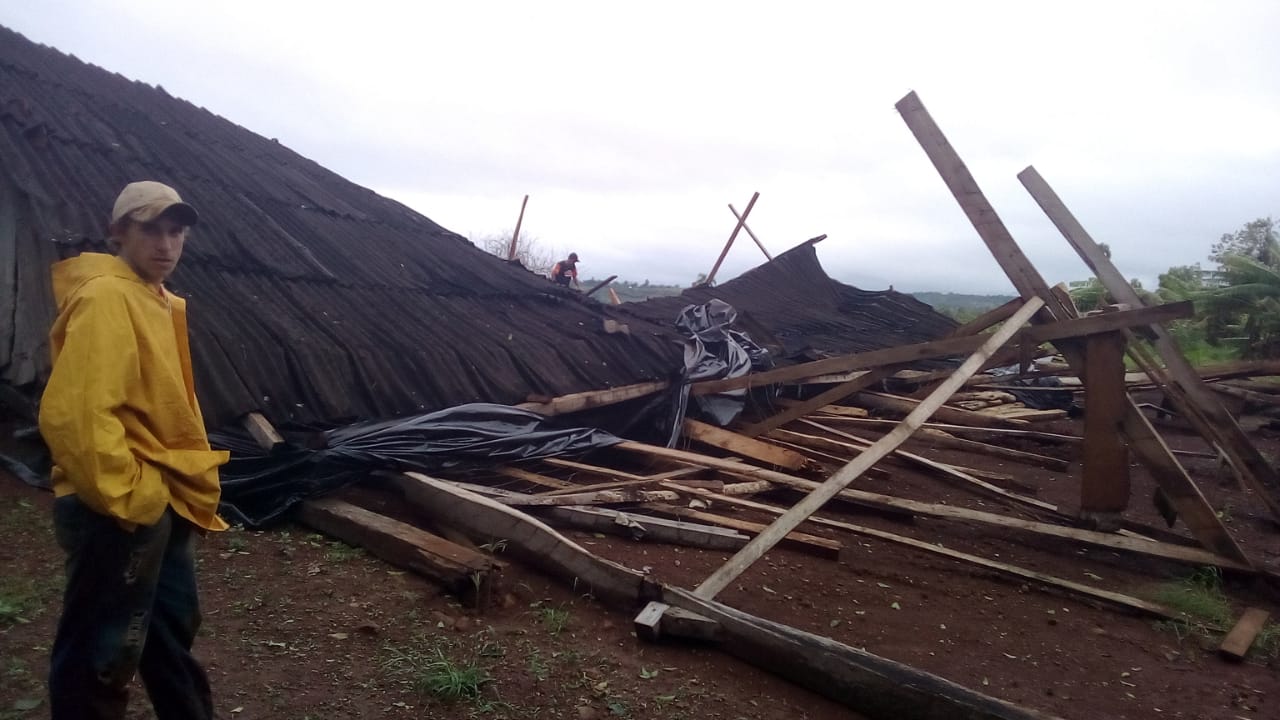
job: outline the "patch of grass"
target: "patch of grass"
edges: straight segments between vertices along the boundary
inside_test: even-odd
[[[558,608],[544,607],[539,611],[542,624],[552,636],[557,636],[563,632],[567,628],[571,618],[570,610],[562,607]]]
[[[1275,622],[1268,622],[1257,635],[1250,654],[1264,660],[1271,660],[1280,659],[1280,625]]]
[[[41,613],[49,603],[53,602],[56,597],[58,584],[55,580],[39,581],[22,577],[7,577],[0,581],[0,628],[6,628],[19,623],[25,623]]]
[[[229,537],[227,544],[228,551],[239,553],[247,552],[249,545],[248,539],[242,535],[237,534]]]
[[[1217,568],[1206,567],[1198,570],[1186,578],[1167,584],[1158,590],[1154,599],[1168,607],[1185,615],[1190,621],[1222,627],[1230,626],[1232,618],[1230,603],[1222,589],[1221,573]]]
[[[433,696],[445,702],[454,702],[465,699],[479,700],[484,687],[494,679],[474,661],[458,662],[448,656],[443,648],[437,645],[429,651],[391,647],[385,648],[390,655],[383,668],[394,675],[402,676],[418,694]]]
[[[362,548],[350,546],[340,541],[332,541],[328,543],[328,549],[324,556],[325,560],[333,563],[349,561],[362,557],[365,554]]]

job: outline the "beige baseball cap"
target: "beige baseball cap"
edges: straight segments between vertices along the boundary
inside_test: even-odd
[[[177,192],[172,187],[156,181],[140,181],[128,184],[122,191],[115,202],[111,218],[113,225],[126,216],[141,222],[149,222],[166,213],[176,221],[185,226],[195,226],[198,221],[198,214],[192,206],[184,202]]]

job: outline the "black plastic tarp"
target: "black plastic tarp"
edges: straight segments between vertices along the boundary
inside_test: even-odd
[[[266,454],[246,435],[212,433],[209,439],[214,446],[232,451],[232,460],[221,469],[223,496],[220,512],[227,520],[257,527],[276,521],[297,502],[338,488],[379,469],[410,470],[432,472],[473,463],[490,465],[521,460],[580,453],[616,444],[622,440],[606,432],[591,428],[563,428],[541,415],[508,406],[492,404],[469,404],[419,416],[349,425],[318,435],[324,446],[317,449],[289,445]]]
[[[742,377],[750,372],[770,369],[773,363],[768,351],[757,345],[746,333],[730,328],[737,318],[737,311],[729,304],[716,298],[704,304],[686,306],[676,320],[676,327],[685,335],[685,384],[679,405],[682,411],[687,402],[687,383],[706,380]],[[699,415],[721,426],[729,426],[745,406],[746,390],[740,389],[707,395],[694,396],[694,403]],[[679,433],[678,422],[672,433]]]

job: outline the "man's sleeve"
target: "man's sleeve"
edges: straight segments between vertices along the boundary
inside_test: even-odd
[[[168,505],[168,491],[158,469],[138,460],[129,449],[121,417],[130,388],[142,383],[137,339],[124,299],[116,295],[88,296],[75,299],[69,308],[64,340],[42,399],[39,422],[42,434],[56,463],[79,498],[95,511],[131,523],[150,525],[158,521]]]

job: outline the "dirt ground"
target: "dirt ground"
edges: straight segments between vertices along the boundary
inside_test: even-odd
[[[198,553],[206,621],[196,648],[210,671],[222,718],[421,718],[425,717],[564,718],[849,718],[851,712],[708,647],[645,645],[631,633],[631,612],[609,609],[513,562],[505,572],[500,604],[480,614],[462,608],[431,584],[297,526],[267,532],[233,531],[207,537]],[[1280,718],[1280,641],[1273,627],[1245,663],[1227,663],[1213,651],[1222,636],[1193,624],[1162,623],[926,553],[844,533],[806,526],[805,531],[842,540],[846,547],[839,562],[776,549],[719,596],[732,606],[913,665],[994,696],[1066,718]],[[61,560],[48,525],[51,496],[0,475],[0,719],[47,717],[43,680],[58,604]],[[1149,600],[1187,585],[1195,567],[1006,530],[924,518],[906,522],[833,506],[830,515]],[[1188,458],[1186,466],[1247,553],[1273,571],[1280,569],[1280,539],[1255,498],[1226,481],[1212,460]],[[588,549],[676,584],[693,587],[727,559],[725,553],[678,548],[570,531]],[[889,479],[860,478],[859,488],[1021,516],[1019,512],[931,477],[893,466]],[[1072,473],[1060,473],[917,445],[929,457],[1011,474],[1036,489],[1036,496],[1070,508],[1079,495]],[[1234,618],[1248,605],[1280,613],[1276,589],[1256,580],[1227,577],[1221,580]],[[1151,479],[1135,467],[1132,518],[1156,526]],[[1015,447],[1074,460],[1071,449],[1021,440]],[[1260,429],[1254,438],[1270,458],[1280,455],[1280,438]],[[1172,447],[1203,451],[1200,439],[1166,431]],[[139,692],[131,718],[151,717]],[[1072,432],[1080,428],[1065,421],[1042,429]],[[443,700],[440,687],[458,689],[464,697]],[[747,519],[768,518],[717,508]]]

